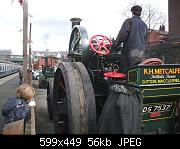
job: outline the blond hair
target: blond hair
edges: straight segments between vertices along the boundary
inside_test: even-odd
[[[16,90],[16,96],[25,100],[25,101],[29,101],[30,100],[34,97],[35,93],[35,91],[33,87],[28,84],[23,84],[19,86]]]

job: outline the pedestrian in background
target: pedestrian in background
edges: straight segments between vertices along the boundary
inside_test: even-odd
[[[22,67],[18,69],[19,75],[19,85],[23,84],[22,83],[23,77],[23,72]]]

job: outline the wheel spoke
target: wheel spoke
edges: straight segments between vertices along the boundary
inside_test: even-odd
[[[98,50],[99,52],[103,50],[100,49],[102,49],[102,45],[101,47],[100,45]]]
[[[108,53],[109,53],[109,51],[106,46],[101,47]]]

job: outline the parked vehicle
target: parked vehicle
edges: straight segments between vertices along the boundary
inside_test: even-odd
[[[33,79],[38,80],[39,80],[39,72],[41,71],[38,70],[34,71],[33,69],[32,71],[32,75]]]
[[[42,70],[39,74],[39,88],[46,88],[48,84],[49,81],[54,78],[54,74],[56,65],[59,63],[59,58],[52,56],[45,56],[47,57],[43,57],[43,58],[45,62],[43,66]]]

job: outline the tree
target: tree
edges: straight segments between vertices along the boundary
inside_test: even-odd
[[[142,19],[147,25],[149,29],[153,30],[158,27],[158,29],[160,25],[165,25],[167,18],[166,20],[166,15],[161,12],[160,9],[154,6],[152,5],[154,4],[149,3],[147,4],[138,4],[138,5],[142,6],[143,10],[142,11],[141,17]],[[132,0],[130,3],[130,5],[126,7],[124,11],[123,10],[122,15],[126,16],[127,17],[131,17],[131,13],[130,10],[133,5],[137,5],[137,3],[136,0]]]

